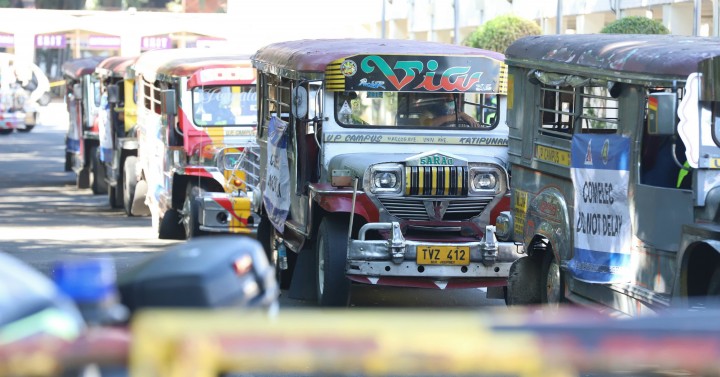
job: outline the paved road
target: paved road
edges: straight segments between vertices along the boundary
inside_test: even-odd
[[[0,250],[15,255],[50,276],[55,261],[77,258],[111,258],[115,260],[117,272],[121,274],[156,253],[179,242],[159,240],[152,229],[149,217],[126,217],[123,211],[110,209],[106,195],[93,195],[89,189],[79,191],[75,186],[75,173],[63,171],[64,161],[64,137],[67,126],[67,115],[61,102],[53,102],[41,113],[40,124],[30,134],[16,133],[0,137]],[[353,287],[351,305],[358,307],[414,307],[419,308],[504,307],[502,300],[486,300],[484,291],[473,289],[441,291],[433,290],[360,286]],[[281,307],[293,307],[312,306],[312,303],[290,299],[285,293],[281,299]]]

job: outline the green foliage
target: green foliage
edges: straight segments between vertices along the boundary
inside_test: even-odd
[[[475,31],[470,34],[463,43],[463,45],[504,53],[508,46],[518,39],[525,36],[532,35],[541,35],[541,29],[535,22],[512,15],[504,15],[495,18],[478,27]]]
[[[605,26],[600,32],[610,34],[669,34],[669,30],[659,21],[640,16],[630,16],[615,21]]]

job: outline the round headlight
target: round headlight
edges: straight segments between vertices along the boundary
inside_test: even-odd
[[[374,183],[375,187],[380,188],[392,188],[396,186],[397,180],[397,175],[393,172],[377,172],[374,176]]]
[[[479,190],[490,190],[495,188],[497,184],[497,179],[495,174],[487,172],[478,172],[473,178],[473,183],[474,189]]]

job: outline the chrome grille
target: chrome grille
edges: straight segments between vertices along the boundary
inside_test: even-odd
[[[404,220],[431,221],[431,216],[426,208],[425,202],[435,202],[439,200],[415,198],[379,197],[379,200],[383,206],[391,215]],[[480,215],[492,200],[492,197],[479,197],[468,200],[448,200],[448,206],[441,220],[446,221],[465,221]]]
[[[426,167],[408,166],[405,169],[405,196],[423,195],[428,196],[463,196],[467,195],[468,185],[468,171],[466,167],[450,166],[430,166]]]

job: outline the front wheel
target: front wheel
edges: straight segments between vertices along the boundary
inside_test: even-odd
[[[200,229],[199,217],[200,207],[198,200],[202,195],[203,189],[196,184],[191,182],[187,186],[184,204],[183,203],[182,218],[183,226],[184,226],[187,239],[190,239],[208,234]]]
[[[542,303],[552,307],[557,307],[565,301],[564,294],[565,286],[562,272],[559,263],[555,257],[552,248],[548,247],[543,258],[543,267],[541,275],[542,282],[541,289],[541,299]]]
[[[137,184],[136,165],[137,158],[134,156],[128,156],[123,163],[122,181],[123,189],[123,205],[127,216],[133,216],[132,211],[132,206]]]
[[[91,188],[94,194],[106,194],[108,190],[108,186],[105,180],[105,167],[102,161],[100,161],[100,152],[98,147],[92,147],[90,151],[91,166],[92,182]]]
[[[346,278],[345,270],[347,251],[347,222],[336,216],[327,216],[320,223],[316,244],[317,266],[316,270],[317,278],[317,289],[318,305],[323,306],[347,306],[350,298],[350,281]]]

